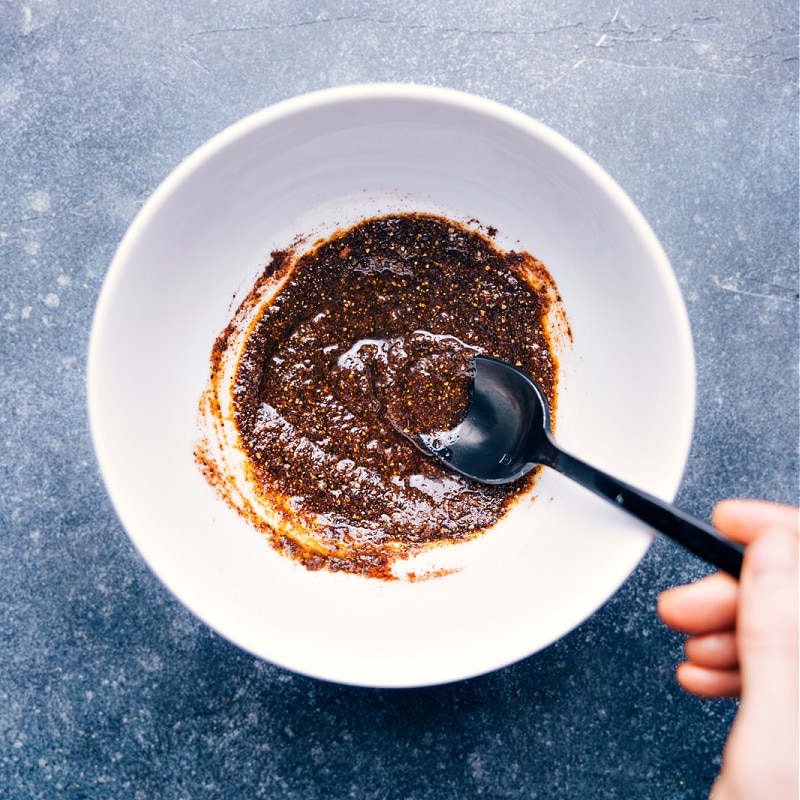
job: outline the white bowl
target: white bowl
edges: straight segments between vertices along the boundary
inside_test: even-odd
[[[428,211],[496,227],[499,245],[528,251],[546,263],[560,290],[575,342],[561,357],[557,433],[565,449],[667,500],[675,496],[690,445],[694,408],[694,364],[689,325],[678,287],[665,255],[645,220],[615,182],[581,150],[538,122],[497,103],[448,90],[404,85],[371,85],[329,90],[289,100],[240,121],[197,150],[168,177],[145,205],[119,247],[99,299],[90,345],[87,394],[98,462],[119,517],[140,552],[165,585],[201,619],[242,648],[290,670],[342,683],[387,687],[430,685],[475,676],[527,657],[564,635],[596,610],[632,572],[652,540],[648,528],[554,473],[545,471],[530,496],[517,503],[502,522],[471,543],[455,546],[458,572],[422,582],[390,581],[310,571],[278,554],[210,489],[194,463],[198,400],[207,382],[211,345],[272,253],[303,235],[322,234],[379,212]]]

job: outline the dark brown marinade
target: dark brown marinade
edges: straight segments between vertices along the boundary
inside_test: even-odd
[[[321,552],[309,553],[282,535],[274,544],[310,567],[387,576],[387,543],[401,543],[410,554],[426,543],[469,539],[501,518],[512,498],[531,483],[501,487],[482,486],[455,476],[413,444],[414,434],[450,429],[463,418],[469,403],[469,361],[478,350],[521,366],[539,381],[553,406],[556,365],[543,321],[552,300],[552,281],[541,263],[526,253],[502,252],[484,235],[445,218],[420,213],[370,219],[325,240],[297,260],[286,283],[253,325],[238,365],[234,394],[235,420],[243,446],[263,491],[284,497],[299,515],[316,519]],[[272,273],[284,266],[286,253],[277,254],[267,270]]]

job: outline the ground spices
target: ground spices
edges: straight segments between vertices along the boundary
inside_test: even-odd
[[[513,498],[530,485],[533,475],[512,486],[480,486],[448,471],[417,444],[417,434],[449,430],[464,418],[469,405],[470,361],[479,352],[519,365],[537,380],[555,408],[557,365],[545,319],[559,296],[547,269],[528,253],[502,252],[480,231],[442,217],[424,214],[400,214],[366,220],[321,242],[299,257],[287,250],[274,254],[264,276],[284,276],[280,291],[259,309],[244,339],[231,389],[233,420],[256,497],[277,511],[266,525],[250,503],[236,503],[237,493],[223,487],[227,471],[209,456],[210,448],[198,446],[197,457],[207,479],[269,536],[274,546],[312,569],[340,570],[390,579],[392,562],[438,543],[466,541],[497,522]],[[212,395],[219,396],[220,363],[231,348],[235,324],[222,333],[212,352]],[[210,400],[208,391],[201,406],[220,414],[226,404]]]

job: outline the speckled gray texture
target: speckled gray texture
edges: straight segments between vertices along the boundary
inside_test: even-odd
[[[6,0],[0,12],[0,610],[0,798],[250,798],[436,800],[469,798],[703,798],[708,792],[735,707],[732,702],[703,702],[681,693],[672,676],[682,641],[659,624],[653,608],[660,589],[703,574],[705,566],[667,542],[657,541],[633,576],[600,612],[548,650],[500,672],[455,685],[411,691],[350,689],[295,676],[244,654],[199,623],[163,588],[133,549],[110,507],[92,454],[84,397],[86,347],[94,304],[114,250],[140,205],[175,165],[207,138],[249,112],[298,93],[338,84],[384,80],[427,83],[467,90],[507,103],[554,127],[586,150],[620,182],[649,219],[673,263],[688,305],[697,350],[698,408],[695,440],[678,501],[701,517],[724,495],[798,500],[798,330],[797,9],[795,0],[666,1],[418,0],[248,1]]]

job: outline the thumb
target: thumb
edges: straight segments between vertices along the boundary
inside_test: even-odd
[[[763,532],[747,547],[739,588],[739,607],[737,619],[737,641],[742,679],[742,704],[749,706],[749,713],[763,714],[765,723],[776,714],[780,717],[790,706],[793,714],[797,704],[798,660],[798,538],[795,532],[774,528]]]

